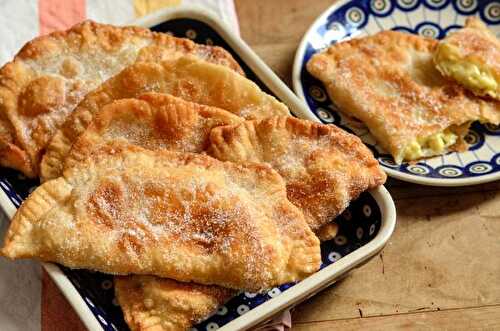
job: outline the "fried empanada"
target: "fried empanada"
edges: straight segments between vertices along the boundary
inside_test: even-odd
[[[193,103],[166,94],[148,93],[136,99],[124,99],[113,102],[98,112],[82,135],[77,139],[65,161],[65,168],[70,168],[92,156],[92,152],[109,142],[117,140],[152,150],[164,149],[182,152],[200,152],[206,149],[210,129],[216,126],[240,123],[243,119],[224,110]],[[194,324],[205,318],[221,304],[233,295],[235,291],[219,287],[180,282],[152,276],[132,276],[115,277],[115,292],[128,324],[132,330],[146,330],[154,326],[157,330],[186,330]]]
[[[166,61],[160,64],[150,63],[138,63],[124,70],[91,93],[83,100],[54,137],[49,145],[41,165],[41,174],[42,180],[52,179],[60,175],[63,161],[76,138],[82,133],[92,120],[93,115],[99,111],[104,105],[118,99],[137,97],[146,92],[158,92],[171,94],[186,100],[210,106],[218,107],[245,118],[261,118],[273,115],[284,115],[289,114],[287,107],[271,96],[261,91],[256,84],[224,66],[211,64],[191,57],[186,57],[173,61]]]
[[[236,294],[236,291],[219,287],[177,282],[172,280],[149,276],[139,276],[125,277],[119,276],[114,279],[116,297],[124,313],[125,320],[132,331],[172,331],[187,330],[193,325],[206,318],[220,306]]]
[[[194,103],[170,95],[155,93],[148,93],[136,99],[121,99],[107,105],[93,117],[92,121],[85,131],[77,138],[64,162],[65,168],[69,168],[91,156],[92,152],[108,142],[117,140],[152,150],[169,150],[173,151],[199,153],[207,148],[209,133],[213,127],[241,123],[243,119],[224,110]]]
[[[391,154],[397,163],[407,160],[413,160],[440,154],[453,150],[463,151],[467,146],[463,139],[471,122],[476,120],[496,124],[500,123],[500,102],[479,99],[454,82],[447,81],[434,66],[433,53],[439,41],[394,31],[384,31],[368,37],[350,40],[333,45],[325,51],[314,55],[307,63],[307,70],[314,76],[323,82],[332,101],[346,114],[357,118],[365,124],[381,146]]]
[[[217,127],[211,131],[210,142],[207,152],[219,160],[237,162],[256,162],[269,164],[283,177],[286,183],[288,199],[303,211],[312,230],[320,233],[322,238],[335,236],[335,225],[331,225],[320,231],[321,227],[328,224],[346,208],[351,201],[364,191],[381,185],[385,182],[386,176],[368,148],[356,137],[333,125],[325,125],[287,116],[269,118],[259,121],[248,121],[231,126]]]
[[[87,21],[77,25],[66,31],[55,32],[35,39],[24,46],[12,61],[0,69],[0,165],[16,169],[31,177],[36,177],[39,173],[39,162],[47,144],[61,124],[88,92],[129,65],[135,62],[137,58],[149,61],[176,58],[185,54],[192,54],[203,59],[228,66],[236,70],[241,70],[230,54],[220,48],[198,45],[187,39],[174,38],[166,34],[154,33],[147,29],[135,27],[116,27]]]
[[[319,241],[307,225],[304,215],[287,199],[285,183],[279,174],[266,165],[222,162],[205,155],[164,151],[150,151],[142,148],[114,142],[93,153],[93,157],[64,172],[64,176],[45,183],[36,189],[22,205],[14,217],[6,237],[1,253],[9,258],[33,258],[60,263],[71,268],[86,268],[112,274],[147,274],[188,282],[254,291],[302,279],[318,269],[321,262]]]
[[[439,71],[444,75],[453,79],[477,95],[483,96],[487,95],[496,99],[500,99],[500,42],[496,37],[478,17],[469,17],[466,21],[465,27],[447,37],[439,43],[434,56],[435,63]]]

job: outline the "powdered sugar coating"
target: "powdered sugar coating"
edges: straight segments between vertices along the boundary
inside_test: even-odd
[[[236,162],[262,162],[270,164],[286,181],[288,199],[301,209],[307,217],[308,223],[316,232],[324,225],[330,222],[346,208],[350,201],[356,198],[363,191],[381,185],[385,182],[386,176],[371,153],[358,138],[332,125],[324,125],[289,117],[271,117],[260,121],[249,121],[231,126],[220,127],[212,130],[208,153],[221,160]]]
[[[92,152],[108,142],[117,140],[152,150],[159,150],[164,149],[173,151],[199,153],[206,149],[210,130],[214,127],[239,123],[243,121],[243,119],[221,109],[192,103],[167,94],[151,93],[140,96],[138,99],[124,99],[118,100],[106,106],[93,118],[92,122],[74,143],[64,163],[66,169],[92,156]]]

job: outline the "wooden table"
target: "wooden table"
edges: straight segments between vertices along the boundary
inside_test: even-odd
[[[383,252],[342,281],[302,304],[293,311],[294,330],[328,330],[365,329],[369,330],[410,329],[437,329],[492,330],[500,328],[500,182],[461,188],[434,188],[415,185],[389,179],[386,186],[394,198],[398,214],[398,223],[394,234]],[[285,82],[290,85],[292,64],[296,48],[301,38],[314,19],[334,1],[328,0],[253,0],[235,0],[239,18],[242,37]],[[45,276],[43,284],[43,299],[42,320],[43,330],[84,330],[77,317],[51,281]]]

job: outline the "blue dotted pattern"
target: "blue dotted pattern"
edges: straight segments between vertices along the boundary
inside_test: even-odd
[[[363,193],[356,201],[352,202],[347,210],[335,220],[339,225],[339,235],[333,240],[323,243],[321,247],[322,255],[322,269],[372,240],[379,231],[381,223],[381,213],[378,205],[372,196],[368,193]],[[74,270],[59,266],[77,290],[104,330],[108,331],[129,330],[114,296],[113,281],[112,276],[96,272],[84,270]],[[263,293],[242,293],[229,301],[207,320],[195,326],[194,330],[214,330],[226,324],[252,309],[277,296],[295,284],[286,284]],[[157,31],[170,32],[179,37],[189,37],[199,43],[205,43],[219,45],[230,51],[240,64],[248,77],[255,81],[263,89],[269,91],[264,85],[215,31],[200,21],[188,19],[177,19],[160,24],[152,29]],[[0,168],[0,188],[4,191],[15,206],[19,207],[21,203],[39,184],[38,180],[29,180],[17,172],[9,169]]]
[[[459,15],[476,15],[492,27],[498,27],[500,23],[500,1],[496,0],[358,0],[354,1],[345,1],[339,6],[333,9],[326,19],[309,34],[311,42],[307,43],[302,60],[302,68],[300,74],[301,87],[307,104],[316,116],[325,124],[334,124],[341,127],[349,132],[354,133],[350,126],[344,122],[336,107],[328,97],[322,83],[310,75],[306,69],[306,64],[313,54],[339,41],[354,37],[361,32],[375,33],[384,29],[381,19],[397,11],[406,17],[407,24],[398,25],[393,18],[391,25],[393,30],[422,35],[439,39],[443,38],[449,33],[462,27],[456,22]],[[366,144],[373,152],[383,167],[389,168],[407,174],[431,178],[448,179],[465,178],[483,176],[500,171],[500,146],[488,144],[485,140],[486,136],[500,136],[500,127],[492,125],[481,125],[476,123],[471,126],[467,139],[472,143],[469,149],[473,154],[474,160],[464,161],[457,156],[458,164],[449,164],[443,163],[433,167],[427,161],[421,161],[415,164],[406,164],[396,165],[391,155],[382,152],[373,145]],[[440,14],[441,10],[455,10],[455,20],[447,24]],[[367,26],[371,18],[377,27],[377,31],[367,31]],[[416,22],[414,17],[410,18],[410,13],[421,11],[421,20]],[[429,21],[425,18],[433,12],[438,13],[436,21]],[[487,149],[489,156],[474,152],[482,148]]]

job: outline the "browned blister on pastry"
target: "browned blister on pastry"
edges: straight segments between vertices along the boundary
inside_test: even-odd
[[[236,70],[241,70],[230,54],[220,48],[198,45],[187,39],[182,39],[136,27],[116,27],[87,21],[77,25],[66,31],[55,32],[35,39],[25,45],[13,60],[0,69],[0,165],[16,169],[31,177],[36,177],[39,173],[39,162],[48,142],[67,117],[87,93],[138,59],[151,60],[171,59],[188,54],[230,67]]]
[[[168,150],[182,152],[200,153],[207,148],[209,134],[212,128],[223,125],[227,125],[241,123],[243,119],[224,110],[194,103],[166,94],[148,93],[136,99],[123,99],[115,101],[107,105],[93,117],[92,121],[85,131],[77,138],[64,162],[65,168],[69,168],[78,163],[92,156],[93,151],[110,142],[115,141],[123,142],[153,150]]]
[[[42,181],[60,176],[63,161],[77,137],[81,134],[90,123],[94,115],[105,105],[117,99],[134,98],[147,92],[156,92],[167,93],[197,103],[222,108],[236,115],[247,118],[261,118],[273,115],[281,115],[288,114],[288,108],[271,96],[263,92],[252,82],[233,70],[221,65],[216,65],[190,57],[186,57],[173,61],[165,61],[161,64],[149,63],[138,63],[124,70],[119,74],[106,82],[97,89],[86,96],[52,140],[43,159],[41,167]]]
[[[209,285],[213,284],[236,289],[258,290],[305,278],[319,268],[321,262],[319,241],[309,228],[303,214],[287,200],[285,183],[279,174],[266,165],[222,162],[205,155],[164,151],[154,151],[115,142],[103,147],[100,154],[94,152],[93,157],[64,172],[64,176],[45,183],[36,189],[23,204],[14,217],[1,252],[5,256],[12,258],[33,258],[60,263],[72,268],[86,268],[112,274],[146,274]]]
[[[190,283],[183,283],[151,276],[139,276],[127,277],[119,276],[114,279],[116,297],[124,313],[125,320],[132,331],[174,331],[187,330],[193,325],[206,318],[220,306],[236,294],[236,291],[215,286],[207,286]]]
[[[444,75],[453,79],[476,94],[482,96],[488,96],[496,99],[500,99],[500,41],[490,29],[477,17],[469,17],[466,21],[465,27],[457,31],[452,33],[439,43],[434,56],[435,63],[439,71]]]
[[[444,78],[434,66],[433,57],[438,41],[395,31],[384,31],[372,36],[337,43],[323,52],[314,55],[307,64],[307,70],[324,84],[332,101],[346,114],[357,118],[365,124],[381,146],[391,154],[398,163],[404,160],[413,160],[445,153],[449,151],[462,151],[468,147],[463,139],[471,122],[476,120],[496,124],[500,123],[500,103],[492,100],[485,100],[478,98],[457,84]]]
[[[248,121],[231,126],[219,127],[212,130],[208,153],[220,160],[236,162],[257,162],[270,164],[286,181],[288,199],[303,211],[311,228],[322,234],[322,238],[334,236],[336,227],[330,226],[320,231],[321,227],[329,223],[345,209],[351,201],[364,191],[381,185],[385,182],[386,176],[368,148],[355,136],[348,133],[333,125],[325,125],[290,117],[273,117],[258,121]]]

